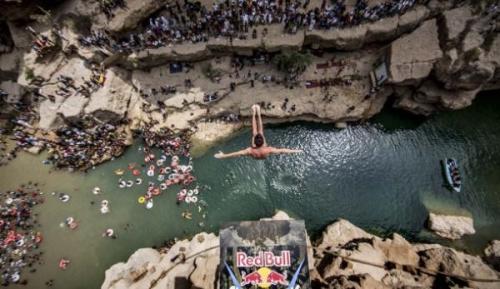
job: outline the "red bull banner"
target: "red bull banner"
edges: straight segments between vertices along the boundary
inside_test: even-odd
[[[295,220],[264,221],[232,223],[227,225],[220,231],[221,253],[221,263],[219,267],[219,288],[224,289],[268,288],[273,289],[283,288],[294,289],[310,288],[307,258],[307,246],[304,222]]]

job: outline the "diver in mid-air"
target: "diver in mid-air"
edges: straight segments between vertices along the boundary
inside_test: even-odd
[[[215,158],[226,158],[244,156],[250,156],[256,159],[264,159],[271,154],[282,154],[299,153],[303,151],[298,149],[279,148],[268,146],[264,136],[263,127],[259,105],[253,105],[252,108],[253,115],[252,116],[252,135],[251,147],[235,152],[226,154],[221,151],[214,155]],[[257,122],[256,116],[259,118]]]

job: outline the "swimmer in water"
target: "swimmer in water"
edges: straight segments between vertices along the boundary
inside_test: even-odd
[[[253,105],[252,108],[253,113],[252,120],[252,140],[251,147],[235,152],[226,154],[220,151],[213,156],[219,159],[226,158],[244,156],[248,156],[252,157],[256,159],[264,159],[271,154],[281,154],[300,153],[303,151],[298,149],[279,148],[268,146],[265,139],[264,135],[260,109],[260,105]],[[259,118],[257,122],[256,116]]]

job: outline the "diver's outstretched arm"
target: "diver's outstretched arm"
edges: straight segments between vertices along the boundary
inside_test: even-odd
[[[220,159],[235,157],[244,156],[248,155],[250,151],[249,148],[235,152],[226,154],[221,151],[220,151],[214,155],[215,158]]]
[[[272,147],[271,149],[271,153],[276,154],[288,154],[297,153],[301,153],[304,151],[300,149],[294,149],[282,148],[278,148]]]

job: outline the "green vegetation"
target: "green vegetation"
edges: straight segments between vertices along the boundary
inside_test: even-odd
[[[278,70],[285,73],[292,78],[297,76],[304,72],[308,66],[312,63],[312,58],[311,54],[307,53],[302,53],[294,51],[292,52],[283,52],[277,55],[273,59],[273,63]]]
[[[221,77],[223,73],[223,71],[219,69],[214,68],[210,62],[202,67],[202,72],[204,76],[212,81],[215,81],[215,79]]]
[[[27,67],[25,71],[25,79],[30,82],[31,81],[35,79],[34,70],[32,68],[28,67]]]

